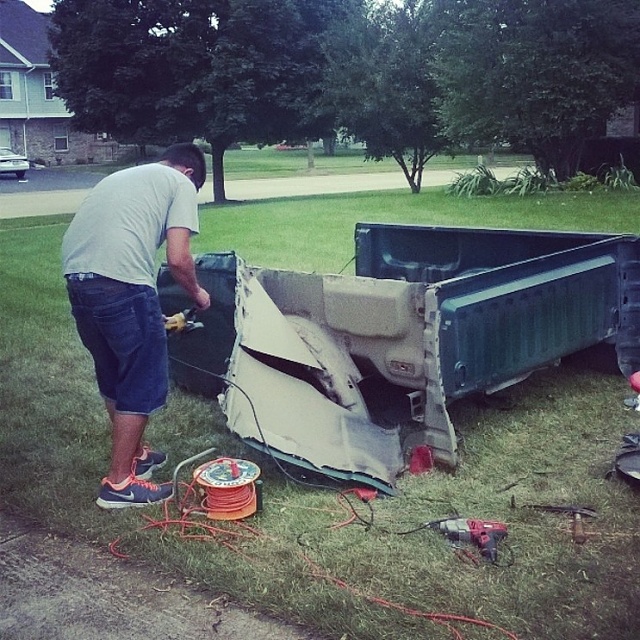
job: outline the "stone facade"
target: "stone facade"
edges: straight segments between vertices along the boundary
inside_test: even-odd
[[[109,139],[104,139],[100,136],[76,131],[70,128],[68,119],[35,119],[27,123],[26,130],[27,135],[26,146],[30,160],[49,166],[75,164],[83,164],[116,162],[121,154],[128,149]],[[18,148],[23,145],[17,144]]]
[[[26,148],[29,161],[47,166],[117,162],[123,153],[127,153],[135,147],[123,146],[103,136],[74,131],[70,128],[68,119],[52,119],[35,119],[25,122],[19,119],[3,121],[8,125],[11,132],[11,148],[21,150]]]

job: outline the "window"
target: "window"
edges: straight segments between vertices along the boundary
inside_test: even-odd
[[[54,139],[54,151],[68,151],[69,147],[68,132],[66,125],[54,125],[53,131]]]
[[[54,97],[53,90],[54,92],[53,74],[52,72],[44,72],[44,88],[45,100],[53,100]]]
[[[13,100],[12,74],[9,72],[0,72],[0,100]]]

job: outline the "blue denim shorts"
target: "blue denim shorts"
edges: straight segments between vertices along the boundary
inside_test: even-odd
[[[148,415],[165,406],[168,390],[168,365],[167,338],[157,292],[149,286],[124,283],[103,277],[93,277],[89,279],[67,279],[67,289],[72,310],[80,338],[93,357],[97,381],[101,396],[114,403],[117,412]]]

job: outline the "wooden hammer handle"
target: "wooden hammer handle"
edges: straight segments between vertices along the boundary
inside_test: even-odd
[[[584,528],[584,524],[583,522],[582,515],[578,513],[573,513],[573,523],[572,532],[573,542],[576,544],[583,544],[586,542],[587,538]]]

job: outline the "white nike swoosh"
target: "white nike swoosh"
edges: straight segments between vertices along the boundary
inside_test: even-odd
[[[114,495],[125,500],[131,501],[135,499],[135,494],[131,491],[127,494],[123,494],[114,492],[110,492]]]

